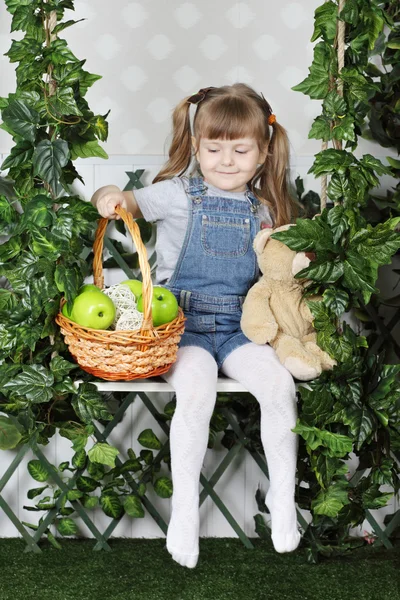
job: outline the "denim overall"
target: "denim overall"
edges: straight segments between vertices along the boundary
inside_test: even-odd
[[[166,285],[175,295],[186,316],[185,331],[181,339],[180,346],[199,346],[211,353],[220,368],[227,356],[235,349],[249,341],[240,328],[243,301],[249,289],[257,280],[259,271],[256,257],[252,244],[254,238],[260,227],[260,220],[257,214],[257,208],[260,203],[252,193],[247,191],[244,199],[238,199],[222,197],[210,197],[206,195],[207,190],[202,178],[191,178],[188,183],[187,191],[188,203],[188,224],[185,239],[173,274]]]

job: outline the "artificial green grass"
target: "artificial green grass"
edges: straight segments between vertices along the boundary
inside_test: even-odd
[[[303,549],[288,555],[278,555],[267,541],[255,539],[255,550],[247,550],[238,539],[226,538],[201,539],[199,564],[193,570],[181,567],[172,560],[165,547],[165,540],[115,539],[110,541],[113,552],[93,552],[94,541],[90,540],[62,540],[63,550],[56,550],[44,541],[41,554],[24,553],[25,543],[19,539],[0,539],[0,600],[226,600],[400,600],[400,545],[389,551],[381,547],[364,547],[342,557],[323,561],[316,565],[307,564]]]

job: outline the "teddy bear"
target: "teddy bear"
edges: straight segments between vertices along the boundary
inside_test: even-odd
[[[337,362],[317,345],[317,336],[312,324],[313,316],[303,297],[306,281],[295,279],[295,275],[310,264],[310,258],[306,253],[293,251],[280,241],[270,238],[273,233],[286,230],[292,225],[286,225],[273,229],[263,229],[256,235],[253,245],[262,275],[260,279],[249,291],[244,302],[241,323],[242,332],[253,342],[259,344],[270,344],[274,349],[280,361],[298,381],[308,381],[318,377],[322,371],[332,369]]]

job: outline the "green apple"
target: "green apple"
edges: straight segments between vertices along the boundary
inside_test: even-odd
[[[72,313],[73,315],[73,320],[81,326],[96,329],[108,329],[114,320],[116,312],[115,306],[111,299],[105,294],[96,288],[96,290],[88,289],[77,296],[74,301]]]
[[[81,286],[78,292],[78,296],[79,295],[84,292],[90,290],[97,291],[101,291],[96,285],[92,284],[85,284]]]
[[[124,281],[119,284],[122,285],[127,285],[130,289],[134,295],[136,300],[138,300],[139,296],[141,296],[142,292],[142,281],[134,279],[130,279]]]
[[[73,311],[73,307],[70,313],[67,308],[67,303],[65,303],[62,308],[62,314],[69,319],[73,321],[74,321],[73,314],[72,316]]]
[[[153,324],[155,327],[170,322],[177,317],[179,309],[178,303],[174,295],[167,289],[160,286],[153,287],[152,308],[152,312]],[[143,312],[143,297],[140,296],[137,303],[137,309],[141,312]]]

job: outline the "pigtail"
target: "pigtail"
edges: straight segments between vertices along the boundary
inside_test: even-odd
[[[268,152],[264,163],[253,179],[252,185],[253,191],[269,206],[272,211],[274,220],[274,226],[279,227],[285,224],[293,222],[298,214],[298,208],[296,202],[290,193],[288,167],[289,169],[289,156],[290,150],[288,137],[285,129],[275,121],[271,125],[273,132],[268,145]],[[257,181],[258,189],[254,189]]]
[[[178,104],[173,113],[173,137],[169,152],[169,159],[155,178],[154,177],[153,183],[169,179],[177,175],[179,176],[183,175],[190,165],[192,148],[190,120],[189,113],[190,105],[186,98]]]

